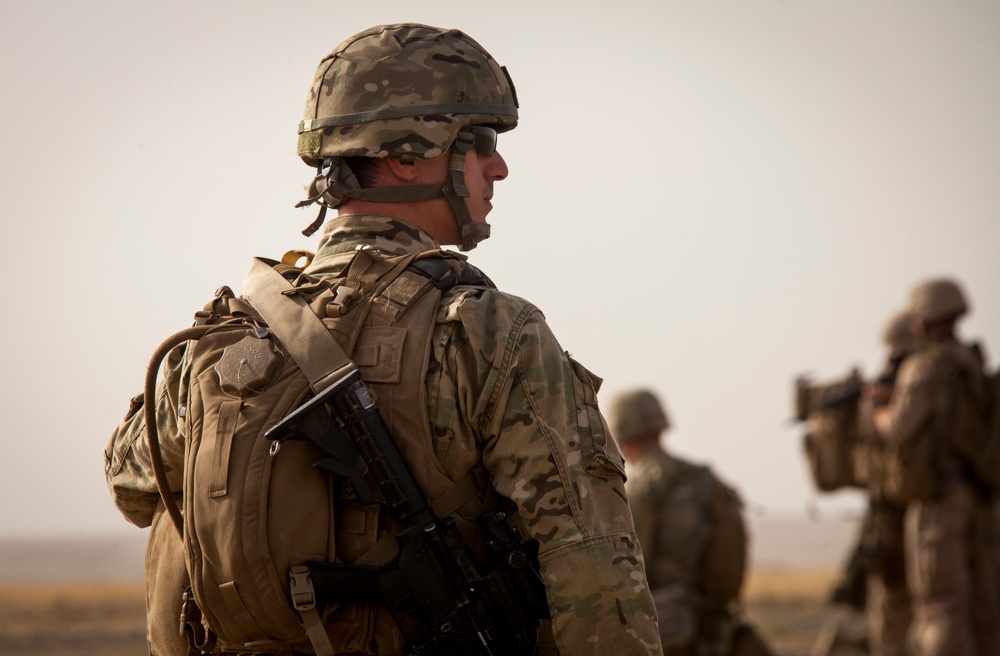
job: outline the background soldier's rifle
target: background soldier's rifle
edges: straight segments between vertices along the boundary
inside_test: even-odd
[[[908,354],[902,351],[894,354],[887,362],[881,372],[873,379],[869,381],[864,380],[858,370],[854,369],[845,379],[825,385],[813,385],[804,375],[796,378],[795,403],[795,421],[806,422],[812,413],[836,409],[849,404],[856,405],[866,388],[873,388],[873,402],[876,406],[888,403],[888,395],[893,386],[901,364]]]

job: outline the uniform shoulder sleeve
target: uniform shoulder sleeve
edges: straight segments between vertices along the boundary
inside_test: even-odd
[[[496,491],[515,502],[522,532],[539,542],[539,560],[560,653],[659,654],[655,614],[624,488],[623,461],[599,409],[595,390],[599,380],[565,352],[552,333],[542,313],[528,301],[494,290],[462,290],[445,298],[441,318],[451,323],[442,357],[442,389],[462,422],[473,429]]]
[[[113,501],[128,521],[142,528],[149,526],[160,498],[153,468],[146,428],[143,394],[132,398],[126,415],[113,431],[104,453],[105,476]],[[158,434],[168,481],[172,490],[178,491],[182,488],[183,441],[178,424],[178,400],[184,362],[184,347],[180,346],[170,352],[164,362],[164,376],[158,385],[155,402]]]

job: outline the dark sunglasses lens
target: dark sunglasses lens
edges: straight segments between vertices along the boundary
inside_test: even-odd
[[[490,156],[496,151],[497,141],[497,133],[495,129],[482,126],[475,126],[472,128],[474,139],[473,147],[483,156]]]

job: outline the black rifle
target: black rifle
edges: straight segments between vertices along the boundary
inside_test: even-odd
[[[265,434],[277,444],[286,439],[309,440],[328,456],[314,464],[317,468],[349,480],[362,504],[375,499],[369,480],[375,485],[395,522],[404,528],[396,536],[400,552],[394,562],[378,567],[325,562],[306,562],[316,591],[318,606],[336,602],[381,603],[387,606],[407,640],[410,655],[523,655],[533,654],[538,619],[548,616],[544,587],[536,571],[537,543],[524,541],[500,508],[480,515],[477,522],[486,539],[491,561],[487,566],[477,567],[452,518],[437,518],[393,440],[356,368],[280,421]]]
[[[868,386],[875,385],[891,388],[894,384],[902,361],[908,356],[908,352],[900,351],[891,357],[877,377],[870,381],[865,381],[855,369],[846,379],[823,385],[813,385],[804,377],[799,377],[795,384],[795,420],[802,422],[807,420],[811,413],[836,409],[849,405],[857,406],[858,401]]]

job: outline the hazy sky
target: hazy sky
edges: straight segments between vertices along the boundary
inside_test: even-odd
[[[495,189],[492,238],[470,255],[505,290],[530,299],[544,311],[564,348],[605,380],[600,398],[635,385],[650,385],[663,396],[676,426],[666,443],[688,457],[713,464],[760,515],[800,514],[815,502],[828,516],[853,510],[861,499],[852,493],[817,497],[806,475],[797,428],[789,424],[792,382],[799,372],[828,380],[858,366],[870,375],[881,365],[881,327],[915,283],[930,275],[956,276],[974,303],[961,335],[985,341],[992,366],[1000,349],[1000,7],[996,0],[790,0],[459,3],[223,0],[169,2],[4,0],[0,5],[0,170],[3,182],[4,305],[3,454],[0,458],[0,532],[5,535],[98,533],[129,530],[109,499],[103,476],[103,446],[141,384],[148,358],[165,336],[185,326],[222,283],[238,288],[252,258],[316,245],[299,234],[315,211],[294,209],[311,172],[295,155],[296,128],[317,61],[346,37],[377,23],[411,21],[464,29],[510,69],[521,104],[521,125],[500,141],[511,175]]]

